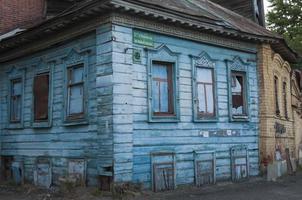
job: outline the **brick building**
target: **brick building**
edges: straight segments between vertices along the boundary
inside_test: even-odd
[[[295,148],[294,125],[293,112],[291,104],[292,100],[291,95],[291,69],[290,64],[286,61],[278,54],[274,52],[270,45],[261,45],[258,52],[259,60],[259,68],[260,94],[260,150],[261,162],[264,163],[270,162],[276,159],[276,151],[281,152],[282,159],[285,159],[285,150],[287,147],[290,151],[292,156],[294,156]]]
[[[75,3],[80,1],[74,0],[0,0],[0,34],[2,34],[17,28],[26,29],[38,24],[42,22],[46,19],[52,18],[71,6]]]
[[[45,4],[44,0],[0,0],[0,34],[16,28],[22,27],[23,28],[29,27],[33,25],[42,21],[44,16],[44,10]]]

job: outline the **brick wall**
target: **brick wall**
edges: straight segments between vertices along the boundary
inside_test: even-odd
[[[258,57],[260,97],[260,158],[262,163],[267,162],[273,161],[275,158],[275,154],[276,148],[280,147],[283,153],[284,153],[285,148],[289,148],[292,155],[294,155],[295,149],[294,124],[293,111],[292,112],[291,102],[292,102],[291,98],[290,79],[291,81],[290,72],[291,70],[289,64],[285,61],[277,54],[273,51],[269,45],[259,45]],[[278,90],[279,95],[278,99],[279,99],[280,116],[276,116],[275,107],[275,103],[276,97],[274,91],[274,78],[275,74],[279,79],[279,86]],[[284,80],[287,84],[287,102],[288,118],[285,117],[284,106],[284,101],[282,95],[282,83]],[[286,133],[282,134],[276,134],[275,123],[283,124],[286,128]]]
[[[11,30],[19,27],[24,28],[31,26],[34,24],[39,23],[43,18],[44,14],[44,10],[45,0],[0,0],[0,34],[3,33],[7,32]]]

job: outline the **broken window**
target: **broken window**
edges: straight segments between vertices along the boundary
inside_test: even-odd
[[[12,80],[11,81],[11,89],[10,108],[10,122],[15,123],[17,123],[21,121],[22,103],[22,79],[20,78]]]
[[[47,73],[42,73],[44,74],[40,74],[34,77],[34,118],[35,122],[43,121],[47,121],[49,117],[49,74]]]
[[[213,69],[206,68],[202,68],[198,67],[197,69],[196,78],[197,99],[198,103],[197,105],[198,111],[198,116],[201,117],[214,117],[215,115],[214,91],[213,74]]]
[[[247,115],[246,106],[246,96],[245,77],[245,73],[239,72],[232,72],[231,78],[232,77],[231,81],[232,105],[232,112],[233,116],[245,116]]]
[[[70,67],[67,70],[68,79],[67,88],[67,119],[80,119],[84,118],[84,68],[83,64],[81,64],[76,66]]]
[[[288,114],[287,103],[287,86],[286,82],[283,82],[283,92],[284,106],[284,114],[285,118],[288,118]]]
[[[275,101],[275,111],[277,116],[281,115],[280,114],[279,99],[278,100],[279,96],[278,87],[279,87],[278,78],[276,75],[274,78],[274,85]]]
[[[159,62],[154,62],[152,66],[152,107],[154,115],[161,116],[170,115],[174,115],[174,109],[173,88],[173,68],[172,64]]]

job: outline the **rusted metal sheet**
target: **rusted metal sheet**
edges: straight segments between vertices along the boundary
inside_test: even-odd
[[[195,185],[199,187],[203,185],[211,184],[215,184],[216,182],[216,155],[215,151],[195,151],[194,153],[194,157],[195,177]]]
[[[243,145],[239,145],[241,146],[236,146],[231,148],[231,163],[232,177],[232,181],[236,182],[248,179],[249,177],[249,161],[248,150],[247,146]]]
[[[176,185],[176,179],[175,158],[175,153],[173,152],[154,152],[156,153],[151,153],[152,177],[152,187],[155,192],[171,190],[175,189]]]
[[[45,158],[38,158],[36,162],[36,164],[34,172],[34,182],[36,186],[40,186],[43,187],[48,188],[51,186],[52,182],[52,167],[51,162],[49,159]]]
[[[86,186],[86,161],[83,159],[70,159],[68,163],[68,174],[70,179],[75,181],[76,184],[82,186]]]

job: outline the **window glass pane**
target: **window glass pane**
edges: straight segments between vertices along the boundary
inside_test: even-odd
[[[152,70],[153,68],[152,74],[154,78],[158,78],[162,79],[167,80],[168,75],[167,66],[165,65],[155,63],[154,65],[153,63],[153,66]]]
[[[279,115],[280,114],[279,103],[278,97],[279,99],[278,90],[278,77],[275,76],[274,79],[274,85],[275,99],[275,107],[276,115]]]
[[[213,86],[211,85],[206,85],[206,90],[207,94],[206,99],[207,97],[207,112],[211,114],[215,113],[214,112],[214,101],[213,90]]]
[[[12,80],[11,84],[11,92],[10,113],[10,117],[11,121],[16,122],[21,120],[21,109],[22,85],[21,79],[15,79],[17,80]]]
[[[198,92],[197,90],[198,98],[198,112],[203,113],[207,112],[206,111],[206,102],[205,95],[204,84],[198,84],[197,88]]]
[[[173,96],[172,92],[168,92],[173,90],[172,81],[172,74],[170,66],[166,64],[154,63],[152,67],[152,104],[153,108],[152,109],[154,113],[171,113],[173,112],[172,108],[173,102],[169,102],[173,100]]]
[[[212,69],[201,68],[197,68],[197,82],[208,83],[213,83],[212,76]]]
[[[83,113],[84,98],[83,97],[83,86],[81,85],[78,85],[70,87],[70,96],[69,109],[69,113],[70,115]]]
[[[159,98],[160,100],[159,96],[160,82],[156,81],[152,81],[152,104],[153,112],[160,112],[160,108],[159,103],[160,101]]]
[[[166,82],[161,82],[160,87],[160,112],[169,112],[168,104],[169,100],[168,85],[168,83]]]
[[[232,113],[235,115],[243,115],[244,113],[244,98],[243,93],[244,87],[243,83],[244,84],[243,76],[241,75],[232,75],[232,106],[233,104]]]
[[[13,81],[12,94],[13,96],[17,95],[21,95],[22,91],[22,86],[21,81],[17,80],[18,81]]]
[[[85,79],[82,79],[85,77],[83,77],[84,75],[84,68],[82,67],[75,67],[77,68],[73,68],[72,71],[72,83],[76,83],[81,82]]]
[[[11,121],[20,121],[21,117],[21,100],[20,96],[14,96],[13,98],[12,96],[11,107]]]

